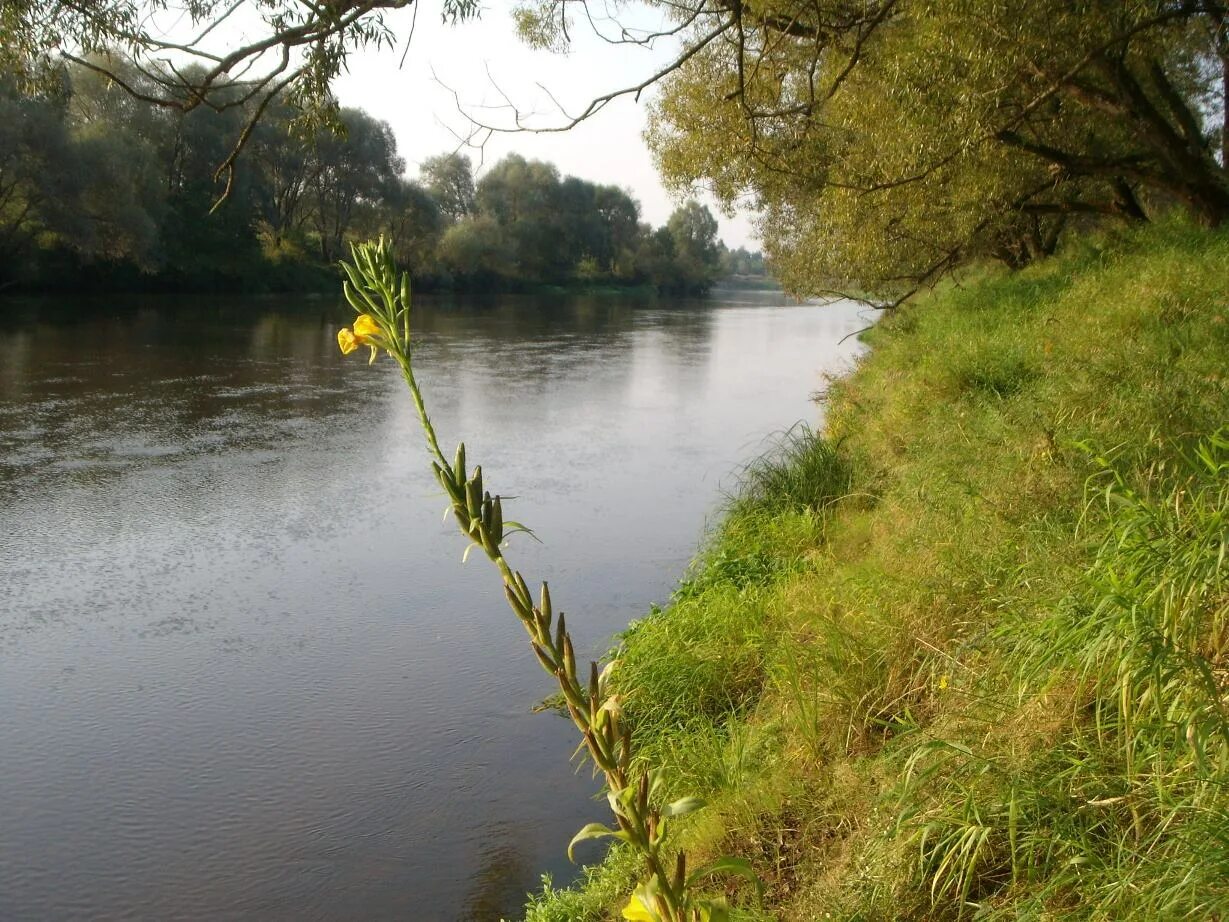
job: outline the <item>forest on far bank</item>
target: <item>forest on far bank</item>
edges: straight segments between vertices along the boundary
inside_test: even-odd
[[[639,203],[626,190],[560,174],[554,165],[509,154],[476,178],[470,157],[452,151],[424,159],[416,178],[410,178],[390,126],[357,108],[340,108],[335,125],[304,125],[290,106],[272,107],[256,125],[224,202],[210,213],[221,191],[213,176],[247,118],[243,108],[180,110],[146,105],[108,78],[79,65],[68,65],[57,87],[34,94],[0,83],[0,290],[297,290],[335,286],[335,265],[351,241],[386,236],[422,289],[511,290],[556,286],[641,286],[665,294],[702,294],[719,276],[765,276],[762,254],[727,249],[717,236],[717,221],[705,206],[688,200],[658,229],[641,220]],[[128,68],[124,80],[139,88],[141,72]]]

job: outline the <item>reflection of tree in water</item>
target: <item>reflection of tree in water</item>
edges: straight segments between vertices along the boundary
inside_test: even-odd
[[[522,835],[518,836],[515,830],[505,825],[489,831],[488,844],[482,848],[479,867],[474,875],[471,889],[464,902],[457,917],[462,922],[498,922],[503,919],[520,917],[526,900],[526,894],[536,886],[536,876],[530,865],[530,858],[520,846],[526,838]]]
[[[496,294],[442,295],[421,296],[415,299],[417,328],[421,332],[452,334],[468,331],[476,326],[485,331],[498,330],[525,338],[562,332],[603,337],[615,336],[632,329],[635,313],[646,301],[614,295],[604,296],[565,294]]]
[[[684,358],[694,355],[697,350],[707,351],[710,346],[716,320],[715,301],[682,300],[684,301],[662,301],[654,313],[654,327],[665,333],[663,344],[667,355]]]

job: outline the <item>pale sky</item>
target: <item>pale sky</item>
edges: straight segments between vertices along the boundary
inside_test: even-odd
[[[537,124],[559,124],[563,119],[548,95],[535,84],[545,86],[570,113],[579,113],[594,96],[636,83],[671,59],[676,46],[665,41],[652,50],[634,46],[613,46],[592,36],[586,23],[575,23],[572,52],[562,55],[528,49],[516,37],[508,3],[486,4],[480,19],[454,26],[441,24],[437,4],[422,4],[403,66],[404,43],[393,50],[366,50],[351,56],[349,70],[334,87],[343,105],[360,107],[392,126],[411,177],[425,157],[457,149],[469,126],[457,109],[452,89],[468,107],[503,105],[502,90],[524,111],[537,113]],[[615,101],[591,120],[567,132],[548,134],[495,134],[481,151],[467,150],[476,165],[481,159],[488,166],[510,152],[555,163],[562,174],[626,188],[642,205],[642,219],[660,226],[678,204],[663,188],[643,139],[649,90],[638,104],[629,97]],[[718,219],[721,237],[729,247],[759,248],[746,214],[727,219],[704,197]],[[388,15],[386,20],[404,42],[414,15],[409,9]],[[488,108],[489,117],[509,123],[508,113]]]

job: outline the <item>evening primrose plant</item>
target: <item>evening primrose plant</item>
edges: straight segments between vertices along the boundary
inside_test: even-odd
[[[463,535],[471,541],[465,555],[477,547],[493,564],[501,577],[509,607],[526,629],[532,650],[543,669],[555,679],[572,720],[583,737],[581,747],[604,777],[607,797],[616,824],[589,823],[569,843],[568,856],[579,841],[609,837],[625,842],[643,858],[647,873],[623,909],[623,917],[634,922],[722,922],[730,914],[724,898],[704,895],[698,887],[716,874],[731,873],[755,879],[748,861],[727,857],[689,872],[686,852],[679,850],[671,863],[665,853],[667,831],[672,821],[705,806],[699,798],[686,797],[662,804],[663,777],[658,768],[633,771],[632,730],[622,718],[619,696],[609,691],[613,661],[603,668],[591,661],[585,680],[581,676],[563,611],[555,615],[547,583],[543,583],[535,599],[522,575],[512,569],[503,552],[508,538],[516,532],[529,532],[522,524],[504,519],[501,496],[485,489],[481,465],[467,470],[465,444],[459,444],[451,462],[443,454],[413,371],[409,276],[397,271],[391,248],[383,239],[351,247],[351,262],[342,262],[344,295],[357,314],[351,326],[339,331],[338,343],[343,355],[368,347],[370,364],[383,352],[399,365],[426,438],[433,473],[447,495],[449,507]]]

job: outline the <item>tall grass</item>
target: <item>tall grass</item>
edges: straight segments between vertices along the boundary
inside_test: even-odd
[[[799,424],[786,432],[763,456],[749,464],[743,471],[737,488],[728,503],[727,516],[732,519],[764,515],[771,516],[791,512],[821,512],[852,491],[852,472],[848,458],[842,455],[838,445],[804,424]]]
[[[733,852],[752,857],[767,889],[763,907],[748,887],[727,892],[747,912],[783,919],[1229,919],[1229,591],[1226,584],[1229,483],[1229,237],[1176,222],[1079,243],[1068,253],[1018,274],[981,271],[897,313],[867,334],[873,351],[856,372],[830,389],[825,430],[791,432],[777,453],[750,467],[723,521],[669,607],[640,621],[623,639],[621,677],[638,743],[714,806],[677,835],[696,856]],[[600,899],[572,918],[603,918]]]
[[[710,793],[732,778],[719,749],[728,740],[726,725],[745,716],[758,701],[770,674],[765,649],[774,645],[771,607],[776,584],[807,569],[809,553],[821,542],[826,512],[848,493],[851,480],[848,462],[830,442],[803,425],[788,431],[767,454],[744,470],[738,489],[727,502],[723,525],[675,593],[668,611],[656,611],[627,629],[615,654],[620,664],[615,677],[635,739],[647,757],[671,766],[670,775]]]
[[[1219,430],[1190,453],[1174,452],[1187,469],[1159,476],[1147,495],[1127,485],[1121,472],[1107,471],[1108,482],[1091,502],[1105,507],[1104,538],[1080,586],[1040,621],[1024,618],[1007,625],[998,638],[1004,654],[995,673],[980,681],[978,691],[990,697],[1001,684],[1011,685],[1018,700],[1043,696],[1065,711],[1066,737],[1016,763],[996,738],[977,746],[943,738],[920,742],[907,757],[900,791],[900,826],[919,852],[919,877],[930,882],[932,900],[982,912],[982,917],[1015,917],[1020,908],[1007,892],[1011,885],[1030,885],[1029,902],[1060,907],[1072,918],[1212,918],[1229,911],[1229,716],[1227,712],[1229,631],[1229,431]]]

